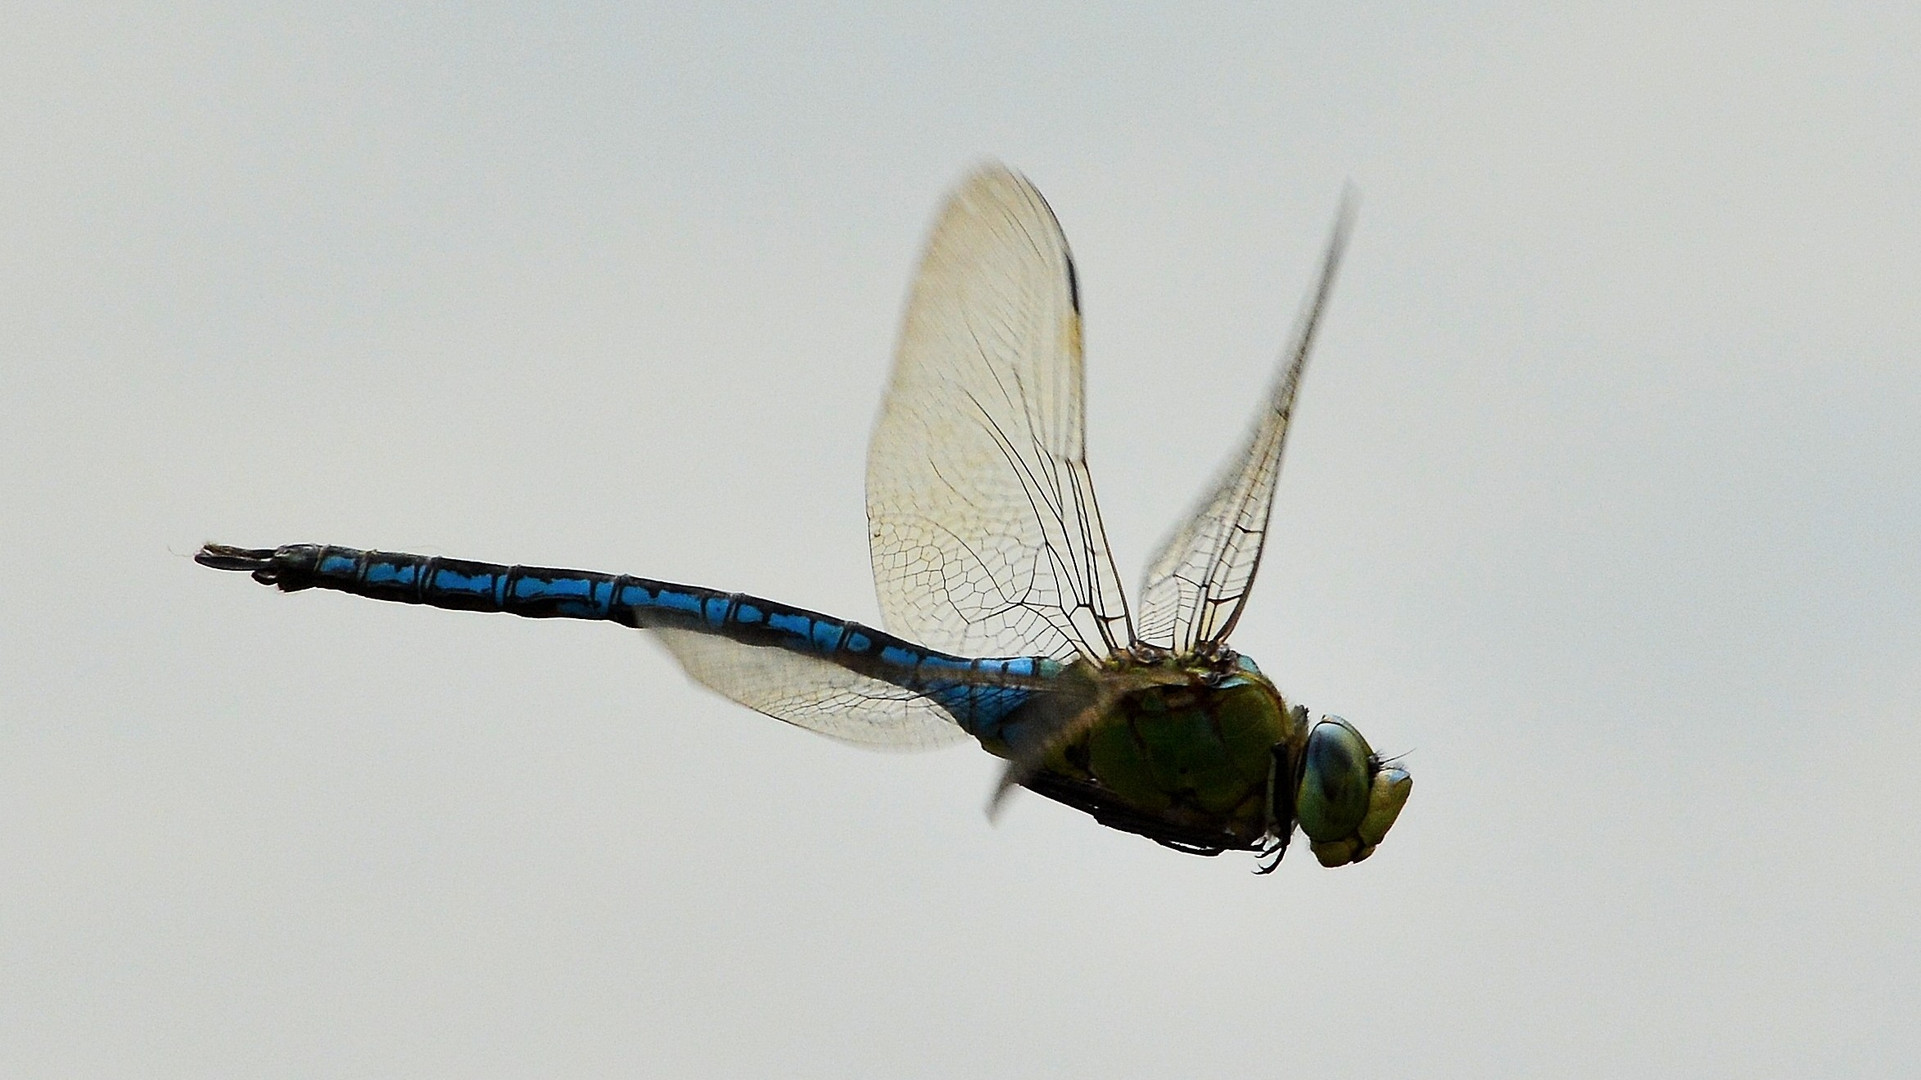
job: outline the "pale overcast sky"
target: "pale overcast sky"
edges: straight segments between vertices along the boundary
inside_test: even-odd
[[[13,4],[0,23],[0,546],[12,564],[0,634],[0,1064],[8,1077],[842,1076],[931,1077],[1911,1075],[1921,1061],[1921,801],[1909,771],[1921,748],[1921,18],[1910,5],[1577,5],[1055,5],[1026,2],[914,17],[858,5],[728,10],[541,4],[439,8]],[[280,595],[189,561],[198,544],[312,541],[642,574],[755,593],[874,622],[862,498],[863,461],[913,263],[943,193],[986,156],[1024,170],[1051,200],[1077,253],[1087,321],[1090,455],[1122,573],[1129,581],[1235,440],[1274,367],[1346,180],[1362,192],[1358,226],[1297,412],[1265,568],[1233,642],[1311,709],[1344,714],[1414,771],[1413,800],[1374,860],[1325,871],[1299,850],[1270,878],[1248,857],[1187,858],[1030,795],[985,820],[996,763],[971,747],[914,756],[856,751],[698,691],[646,637],[614,627],[428,611],[328,594]]]

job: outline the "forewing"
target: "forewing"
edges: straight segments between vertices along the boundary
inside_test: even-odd
[[[1345,194],[1324,258],[1319,281],[1297,325],[1291,346],[1283,355],[1284,366],[1245,445],[1185,524],[1170,536],[1149,566],[1142,594],[1139,640],[1184,654],[1224,640],[1239,617],[1259,563],[1267,533],[1287,430],[1300,380],[1349,235],[1353,202],[1351,192]]]
[[[947,711],[923,695],[804,654],[743,644],[723,637],[684,630],[651,629],[694,680],[743,705],[792,724],[851,743],[879,747],[924,748],[961,741],[968,738]]]
[[[867,490],[871,556],[885,624],[894,633],[957,654],[1102,658],[1131,640],[1124,594],[1108,549],[1084,455],[1081,329],[1073,267],[1064,236],[1043,198],[1023,177],[991,165],[970,176],[949,199],[934,229],[916,278],[888,391],[869,451]]]

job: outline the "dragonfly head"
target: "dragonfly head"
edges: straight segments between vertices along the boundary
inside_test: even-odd
[[[1322,866],[1333,867],[1366,860],[1390,829],[1411,792],[1411,775],[1397,764],[1384,763],[1355,728],[1340,717],[1326,716],[1314,725],[1306,740],[1295,798],[1295,814]]]

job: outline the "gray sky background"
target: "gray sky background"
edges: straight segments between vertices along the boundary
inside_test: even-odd
[[[1921,748],[1921,20],[1912,6],[1598,5],[1129,7],[1003,3],[917,16],[845,4],[792,12],[545,4],[411,11],[339,3],[313,15],[213,6],[9,5],[0,38],[0,546],[11,564],[0,634],[0,1072],[10,1076],[867,1076],[922,1077],[1902,1075],[1921,1061],[1921,802],[1910,769]],[[197,544],[315,541],[643,574],[758,593],[872,622],[862,465],[911,268],[944,191],[985,155],[1023,169],[1049,197],[1076,248],[1088,322],[1090,451],[1122,572],[1130,581],[1240,433],[1297,310],[1345,179],[1362,189],[1360,224],[1300,403],[1264,573],[1234,639],[1293,696],[1409,756],[1416,794],[1374,861],[1327,872],[1300,852],[1268,879],[1245,857],[1185,858],[1028,795],[988,825],[994,761],[968,748],[921,756],[861,753],[697,691],[645,637],[607,626],[491,618],[272,591],[191,564]]]

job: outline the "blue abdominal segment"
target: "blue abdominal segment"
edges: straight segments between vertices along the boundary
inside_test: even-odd
[[[317,545],[293,545],[272,549],[240,549],[209,544],[196,558],[205,566],[250,572],[256,580],[290,592],[319,587],[375,599],[458,610],[500,612],[526,617],[605,620],[640,629],[672,629],[721,637],[742,644],[808,656],[929,698],[950,714],[965,731],[979,739],[997,739],[1008,716],[1031,700],[1063,669],[1057,661],[1040,657],[972,659],[929,650],[876,629],[756,597],[627,576],[541,567],[515,566]]]

